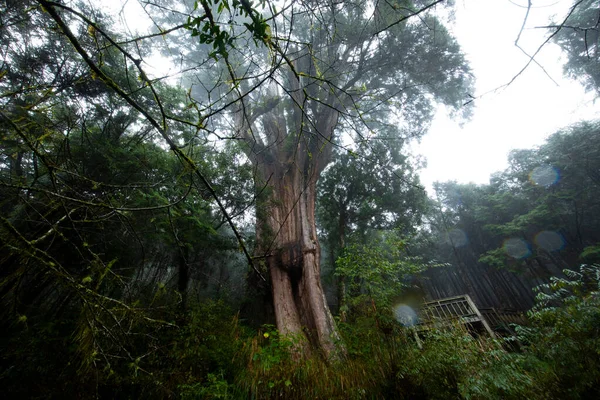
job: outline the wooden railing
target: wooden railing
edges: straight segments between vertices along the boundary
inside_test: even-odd
[[[454,324],[460,324],[470,329],[485,333],[492,337],[496,336],[495,331],[506,330],[510,331],[510,324],[526,324],[527,321],[524,314],[513,310],[504,310],[492,308],[485,308],[479,309],[474,303],[468,295],[458,296],[431,301],[424,303],[417,312],[419,322],[414,328],[414,332],[417,343],[421,346],[419,334],[430,329],[445,326],[450,326]]]
[[[503,329],[508,331],[512,331],[511,325],[515,324],[520,325],[525,325],[528,323],[526,315],[522,312],[514,310],[508,309],[484,308],[479,308],[480,312],[494,331]]]
[[[458,322],[462,324],[481,324],[488,334],[493,337],[494,333],[484,317],[468,295],[459,296],[432,301],[424,303],[418,311],[419,323],[417,330],[426,330],[432,327],[442,326]]]

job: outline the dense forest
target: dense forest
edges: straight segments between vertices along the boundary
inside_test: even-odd
[[[472,97],[475,76],[449,25],[454,4],[440,0],[341,1],[153,0],[137,2],[143,15],[132,15],[121,2],[92,2],[81,0],[0,0],[0,380],[5,398],[362,399],[600,399],[600,121],[581,121],[552,133],[536,147],[511,151],[506,169],[491,175],[488,185],[437,182],[429,196],[418,175],[423,163],[410,151],[410,143],[426,134],[438,109],[444,108],[458,121],[468,121],[478,103]],[[560,47],[565,57],[564,72],[592,93],[600,93],[600,8],[595,0],[576,0],[562,20],[548,23],[548,41]],[[428,323],[419,311],[422,303],[467,294],[478,308],[520,316],[490,336],[458,320]]]

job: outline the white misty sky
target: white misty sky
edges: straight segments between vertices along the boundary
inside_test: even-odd
[[[475,102],[476,107],[472,119],[462,127],[445,116],[445,112],[441,110],[434,120],[429,133],[412,150],[427,157],[427,167],[421,171],[421,180],[432,195],[431,184],[436,181],[456,180],[462,183],[488,183],[490,174],[507,168],[507,155],[511,149],[530,148],[542,144],[545,138],[559,129],[581,120],[600,117],[600,101],[594,102],[593,94],[586,94],[579,84],[562,76],[562,66],[565,60],[558,47],[552,44],[546,45],[536,58],[558,85],[548,78],[540,68],[533,64],[506,89],[493,90],[506,84],[524,67],[528,59],[514,44],[525,17],[527,0],[456,0],[456,17],[452,29],[467,56],[477,81],[475,96],[480,97]],[[550,18],[555,14],[557,22],[563,19],[573,0],[534,0],[527,24],[519,42],[531,55],[549,34],[548,30],[533,28],[548,25]]]

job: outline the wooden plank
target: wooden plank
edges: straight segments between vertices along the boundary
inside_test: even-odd
[[[466,300],[474,311],[476,312],[478,317],[481,321],[484,327],[488,333],[489,333],[490,337],[495,338],[496,336],[485,319],[483,317],[478,309],[474,303],[471,299],[469,295],[465,295]]]

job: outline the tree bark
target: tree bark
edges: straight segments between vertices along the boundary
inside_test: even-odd
[[[314,174],[306,173],[304,168],[298,169],[297,163],[291,163],[285,168],[272,164],[259,164],[262,180],[272,182],[267,189],[268,195],[266,199],[260,200],[257,209],[257,241],[259,254],[264,257],[271,279],[274,308],[277,327],[282,335],[293,338],[308,356],[313,348],[322,352],[326,358],[336,358],[343,354],[335,324],[326,301],[320,278],[320,248],[317,237],[315,218],[316,178]]]
[[[256,229],[258,258],[263,259],[270,274],[276,325],[281,334],[298,340],[299,345],[307,354],[315,350],[322,353],[327,359],[341,357],[345,352],[326,301],[320,278],[320,248],[317,237],[315,216],[316,184],[321,173],[330,160],[334,133],[339,117],[340,99],[329,90],[323,89],[318,82],[304,82],[290,71],[288,78],[290,87],[290,102],[279,97],[277,86],[272,87],[273,96],[268,95],[259,103],[252,105],[243,100],[235,115],[236,133],[247,142],[246,153],[255,168],[257,199]],[[296,61],[298,70],[313,74],[312,57],[307,54]],[[322,96],[322,102],[309,101],[307,96],[312,91],[315,98]]]

